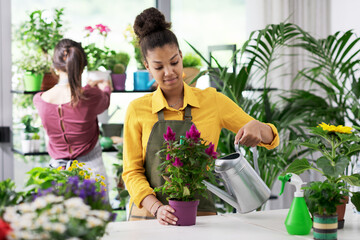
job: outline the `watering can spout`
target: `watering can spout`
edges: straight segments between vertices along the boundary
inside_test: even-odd
[[[147,83],[147,88],[149,88],[154,84],[155,80],[156,79],[153,79]]]
[[[237,209],[238,212],[245,213],[255,210],[270,198],[270,190],[263,181],[258,174],[247,161],[243,156],[239,150],[237,152],[215,160],[215,172],[219,174],[223,181],[227,192],[203,180],[203,182],[207,189]],[[253,152],[254,162],[257,162],[257,152],[256,148],[253,148]],[[254,163],[256,169],[258,163]]]
[[[205,186],[206,186],[208,190],[231,205],[232,206],[237,209],[239,209],[239,206],[236,200],[236,199],[226,192],[222,190],[210,183],[204,180],[205,181],[202,181]]]

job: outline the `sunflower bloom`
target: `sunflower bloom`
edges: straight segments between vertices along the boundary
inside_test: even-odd
[[[63,169],[63,168],[64,167],[60,166],[56,169],[59,171]]]
[[[90,178],[90,175],[86,175],[85,178],[87,180],[91,179]]]
[[[100,176],[101,179],[104,180],[105,180],[105,177],[104,176]]]
[[[73,164],[78,164],[78,162],[79,161],[75,160],[74,159]]]
[[[69,167],[68,170],[71,171],[73,170],[73,167]]]
[[[79,174],[80,175],[82,176],[86,173],[84,171],[80,171]]]
[[[340,125],[336,126],[332,125],[329,125],[325,123],[322,123],[318,125],[325,131],[334,132],[349,134],[351,134],[352,128],[347,126]]]

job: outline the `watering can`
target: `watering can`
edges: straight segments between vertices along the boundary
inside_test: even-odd
[[[145,71],[136,71],[138,72],[134,72],[134,90],[141,91],[145,91],[150,90],[150,88],[153,84],[155,81],[155,79],[153,79],[149,81],[149,72]]]
[[[208,182],[204,181],[202,182],[206,185],[207,189],[237,209],[238,212],[243,213],[247,213],[257,209],[270,198],[270,190],[260,177],[258,172],[255,171],[241,153],[238,146],[235,146],[236,152],[221,158],[215,160],[215,172],[219,174],[224,181],[226,192]],[[255,146],[253,149],[254,167],[258,171],[257,158],[257,150]]]

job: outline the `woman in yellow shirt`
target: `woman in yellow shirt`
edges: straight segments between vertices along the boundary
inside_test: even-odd
[[[130,220],[138,220],[155,218],[162,224],[176,224],[177,218],[173,215],[174,209],[167,205],[166,198],[159,193],[154,193],[153,188],[162,185],[163,181],[157,168],[160,162],[155,154],[163,145],[163,137],[168,125],[176,132],[176,136],[184,135],[193,123],[201,133],[202,138],[215,144],[216,149],[221,129],[226,128],[236,133],[235,143],[248,146],[261,146],[271,149],[276,147],[279,143],[277,129],[271,124],[265,124],[258,121],[248,115],[230,99],[213,88],[202,90],[185,85],[182,78],[183,69],[182,62],[182,56],[176,36],[170,29],[171,24],[165,21],[164,15],[155,8],[148,8],[137,16],[134,25],[134,30],[138,38],[144,59],[145,66],[155,79],[158,85],[157,90],[131,102],[127,110],[124,127],[124,167],[123,178],[131,197],[130,206]],[[198,210],[198,215],[217,214],[211,196],[207,199],[201,198]]]

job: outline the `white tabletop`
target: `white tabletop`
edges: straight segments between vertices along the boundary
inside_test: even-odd
[[[274,240],[313,239],[312,232],[306,236],[301,236],[289,235],[285,228],[284,223],[288,210],[284,209],[276,210],[256,212],[245,214],[229,214],[210,216],[197,217],[195,226],[166,226],[159,224],[156,220],[152,220],[128,222],[118,222],[110,223],[107,228],[107,233],[101,240],[119,239],[140,240],[154,239],[159,240],[179,239],[180,240],[204,239],[209,240],[230,240],[249,239],[254,240],[259,239]],[[345,225],[344,229],[338,231],[338,240],[351,240],[360,239],[360,214],[353,213],[351,209],[348,209],[345,215]]]

